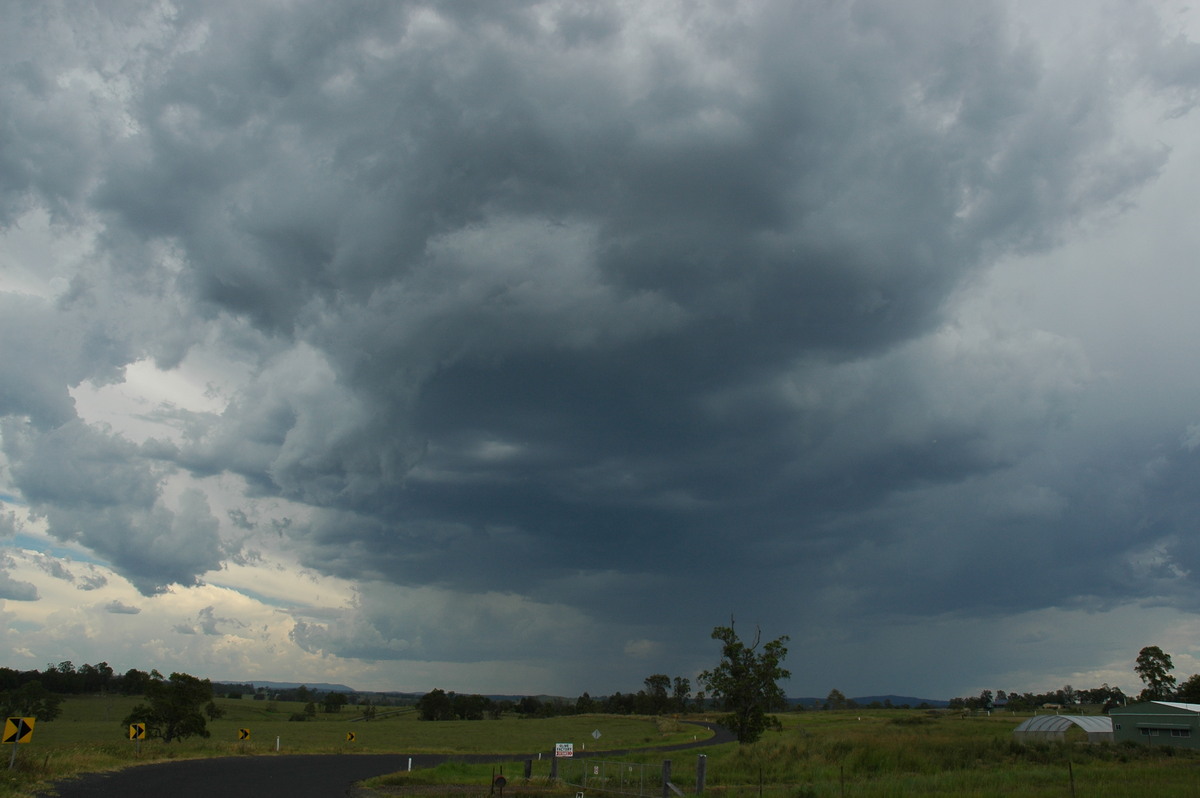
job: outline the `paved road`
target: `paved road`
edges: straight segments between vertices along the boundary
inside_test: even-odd
[[[191,760],[137,766],[110,773],[91,774],[53,784],[53,793],[60,798],[98,798],[148,796],[168,796],[172,798],[271,798],[278,795],[290,798],[331,798],[348,795],[353,784],[371,777],[407,769],[410,756],[405,754],[334,754],[330,755],[270,755]],[[519,761],[531,758],[527,755],[481,755],[457,756],[419,754],[411,756],[413,768],[432,767],[448,759],[482,762]],[[721,727],[711,724],[697,724],[712,729],[716,736],[696,742],[639,750],[678,751],[732,741],[732,735]],[[591,755],[607,758],[626,754],[630,751],[598,751]]]

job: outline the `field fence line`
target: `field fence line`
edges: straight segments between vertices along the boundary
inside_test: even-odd
[[[663,795],[663,785],[660,765],[595,759],[590,758],[564,759],[559,763],[559,779],[566,784],[580,789],[647,798]]]

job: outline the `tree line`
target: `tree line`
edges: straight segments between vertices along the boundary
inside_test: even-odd
[[[0,691],[10,691],[35,681],[52,693],[67,695],[89,694],[105,692],[127,695],[142,695],[146,686],[152,679],[162,676],[156,671],[146,672],[131,668],[123,674],[117,674],[106,661],[93,665],[85,663],[77,667],[69,660],[56,664],[47,664],[45,670],[20,671],[6,667],[0,667]]]
[[[422,696],[417,702],[420,719],[429,721],[497,719],[510,712],[525,717],[547,717],[576,714],[659,715],[720,708],[726,712],[721,720],[741,742],[754,742],[767,729],[780,725],[769,713],[787,708],[786,698],[777,681],[791,676],[781,665],[787,654],[786,635],[764,644],[758,629],[752,640],[742,641],[736,632],[731,618],[731,625],[714,627],[711,637],[722,642],[721,659],[717,666],[700,674],[699,681],[707,690],[692,696],[690,679],[654,673],[644,679],[644,688],[634,693],[593,698],[586,692],[572,703],[564,699],[524,697],[517,701],[505,700],[495,701],[486,696],[457,694],[437,688]]]
[[[1069,684],[1059,689],[1042,693],[984,690],[976,697],[951,699],[951,708],[981,709],[1005,708],[1016,711],[1029,711],[1047,706],[1066,707],[1085,704],[1100,705],[1106,714],[1112,707],[1126,705],[1131,699],[1120,688],[1103,683],[1099,688],[1075,689]],[[1180,685],[1172,673],[1174,666],[1172,657],[1158,646],[1146,646],[1140,650],[1134,662],[1134,672],[1145,686],[1132,700],[1136,701],[1171,700],[1188,703],[1200,703],[1200,674],[1193,674]]]
[[[151,681],[162,676],[156,670],[148,673],[132,669],[123,674],[116,674],[106,661],[95,665],[85,664],[76,668],[70,660],[56,664],[48,664],[44,671],[33,670],[22,671],[0,666],[0,712],[5,717],[34,717],[41,721],[51,721],[61,713],[62,696],[108,692],[130,695],[143,695]]]
[[[526,696],[518,701],[498,701],[480,695],[459,695],[435,689],[416,701],[422,720],[475,719],[499,717],[509,710],[525,717],[545,717],[559,714],[594,713],[654,715],[720,706],[726,713],[721,719],[741,742],[755,742],[766,729],[779,724],[769,713],[786,708],[786,699],[777,681],[791,676],[781,665],[787,653],[785,636],[763,644],[758,629],[753,639],[744,643],[735,632],[732,619],[729,626],[714,627],[711,637],[723,643],[719,665],[698,675],[708,694],[701,692],[692,698],[690,679],[655,673],[644,680],[644,689],[629,695],[618,694],[594,700],[586,692],[571,705],[567,701]],[[0,668],[0,708],[10,716],[35,716],[40,720],[51,720],[60,713],[61,695],[112,692],[145,696],[146,702],[135,707],[122,725],[145,724],[147,736],[169,742],[194,735],[208,737],[207,722],[224,714],[215,702],[212,681],[178,672],[165,677],[155,669],[147,673],[133,669],[120,676],[106,663],[76,667],[68,660],[38,672]],[[296,699],[311,698],[304,711],[291,719],[301,721],[315,715],[318,693],[303,686],[294,690]],[[341,693],[327,693],[325,699],[326,712],[337,712],[347,700]],[[240,698],[251,685],[234,685],[227,695]],[[362,706],[363,718],[373,718],[375,708],[368,699]]]
[[[653,715],[699,711],[707,707],[703,692],[693,698],[690,687],[690,680],[684,677],[670,677],[664,674],[653,674],[644,680],[645,688],[634,693],[619,693],[593,698],[587,691],[572,702],[564,698],[527,696],[519,699],[496,699],[476,694],[461,694],[436,688],[418,699],[416,705],[421,719],[430,721],[498,719],[508,713],[528,718],[544,718],[578,714]]]

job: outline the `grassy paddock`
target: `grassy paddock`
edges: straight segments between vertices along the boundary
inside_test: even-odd
[[[818,712],[786,716],[784,732],[770,734],[753,746],[720,746],[709,750],[706,793],[718,798],[805,798],[809,796],[856,796],[878,798],[920,795],[967,796],[1105,796],[1110,798],[1195,795],[1200,769],[1200,754],[1140,746],[1088,745],[1078,736],[1063,744],[1041,743],[1026,746],[1015,742],[1011,733],[1023,718],[1010,715],[965,718],[958,714],[888,710],[882,711]],[[677,760],[674,764],[675,783],[692,788]]]
[[[665,757],[672,760],[673,782],[687,793],[694,793],[698,752],[706,755],[706,795],[715,798],[906,798],[917,795],[950,796],[1103,796],[1111,798],[1196,796],[1200,769],[1200,753],[1139,746],[1087,745],[1081,732],[1063,744],[1041,743],[1025,746],[1014,742],[1012,732],[1024,716],[963,717],[959,714],[896,710],[845,712],[815,712],[783,716],[785,728],[752,746],[725,745],[668,754],[650,752],[620,757],[624,761],[648,762],[657,767]],[[441,785],[446,796],[485,795],[496,766],[469,766],[458,763],[424,771],[394,774],[366,783],[379,795],[401,794],[417,786],[427,791]],[[516,765],[508,765],[506,796],[553,794],[574,795],[575,788],[551,790],[546,763],[535,763],[533,779],[525,783]],[[589,798],[605,795],[588,785]]]
[[[111,770],[145,762],[231,755],[272,755],[304,753],[448,753],[542,754],[547,763],[557,742],[572,742],[578,750],[622,749],[692,741],[696,728],[649,718],[618,716],[585,716],[530,720],[513,717],[500,720],[421,722],[412,707],[371,721],[354,721],[360,713],[353,707],[300,722],[288,720],[305,709],[302,702],[215,699],[225,716],[208,724],[210,738],[193,738],[168,744],[153,739],[137,744],[129,741],[122,721],[142,699],[119,696],[68,697],[58,720],[37,724],[31,742],[18,747],[16,770],[6,770],[11,748],[0,750],[6,761],[0,767],[0,798],[25,796],[40,783],[81,773]],[[249,741],[238,740],[242,727],[250,730]],[[599,742],[591,737],[594,729],[602,732]],[[347,741],[347,732],[354,732],[355,742]]]
[[[1019,745],[1011,736],[1022,716],[965,717],[950,713],[895,710],[857,710],[844,712],[810,712],[781,716],[785,728],[752,746],[722,745],[694,751],[621,755],[620,760],[660,764],[665,757],[673,761],[673,781],[688,794],[694,791],[697,752],[707,755],[707,795],[716,798],[769,798],[933,796],[1098,796],[1114,798],[1193,796],[1200,776],[1200,753],[1139,746],[1091,746],[1077,736],[1064,744]],[[78,773],[123,767],[141,761],[225,755],[273,755],[278,737],[281,753],[361,752],[543,754],[527,783],[520,763],[485,765],[448,764],[428,770],[396,774],[372,781],[371,787],[382,795],[416,787],[457,795],[486,794],[493,775],[503,768],[508,782],[506,796],[574,794],[574,789],[548,783],[552,749],[555,742],[574,742],[577,751],[593,752],[690,741],[696,728],[652,719],[592,715],[549,719],[423,723],[411,711],[369,722],[350,722],[352,709],[304,722],[287,721],[302,705],[222,699],[227,716],[210,724],[211,738],[170,744],[145,741],[138,757],[120,722],[137,701],[116,697],[67,700],[62,718],[36,727],[32,743],[19,747],[18,769],[0,778],[0,798],[27,795],[39,782]],[[237,742],[237,729],[250,728],[250,742]],[[348,730],[356,733],[355,743],[345,741]],[[592,730],[602,731],[600,741],[593,740]],[[589,788],[589,798],[604,795]]]

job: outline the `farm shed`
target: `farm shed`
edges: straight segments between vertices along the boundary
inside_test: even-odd
[[[1063,741],[1068,730],[1073,726],[1078,726],[1086,732],[1088,743],[1113,742],[1113,723],[1111,718],[1102,716],[1050,715],[1042,715],[1030,718],[1021,723],[1014,731],[1014,738],[1021,743],[1037,740]]]
[[[1200,704],[1194,704],[1164,701],[1149,701],[1111,709],[1109,713],[1113,723],[1114,737],[1117,742],[1132,741],[1145,744],[1200,749]]]

